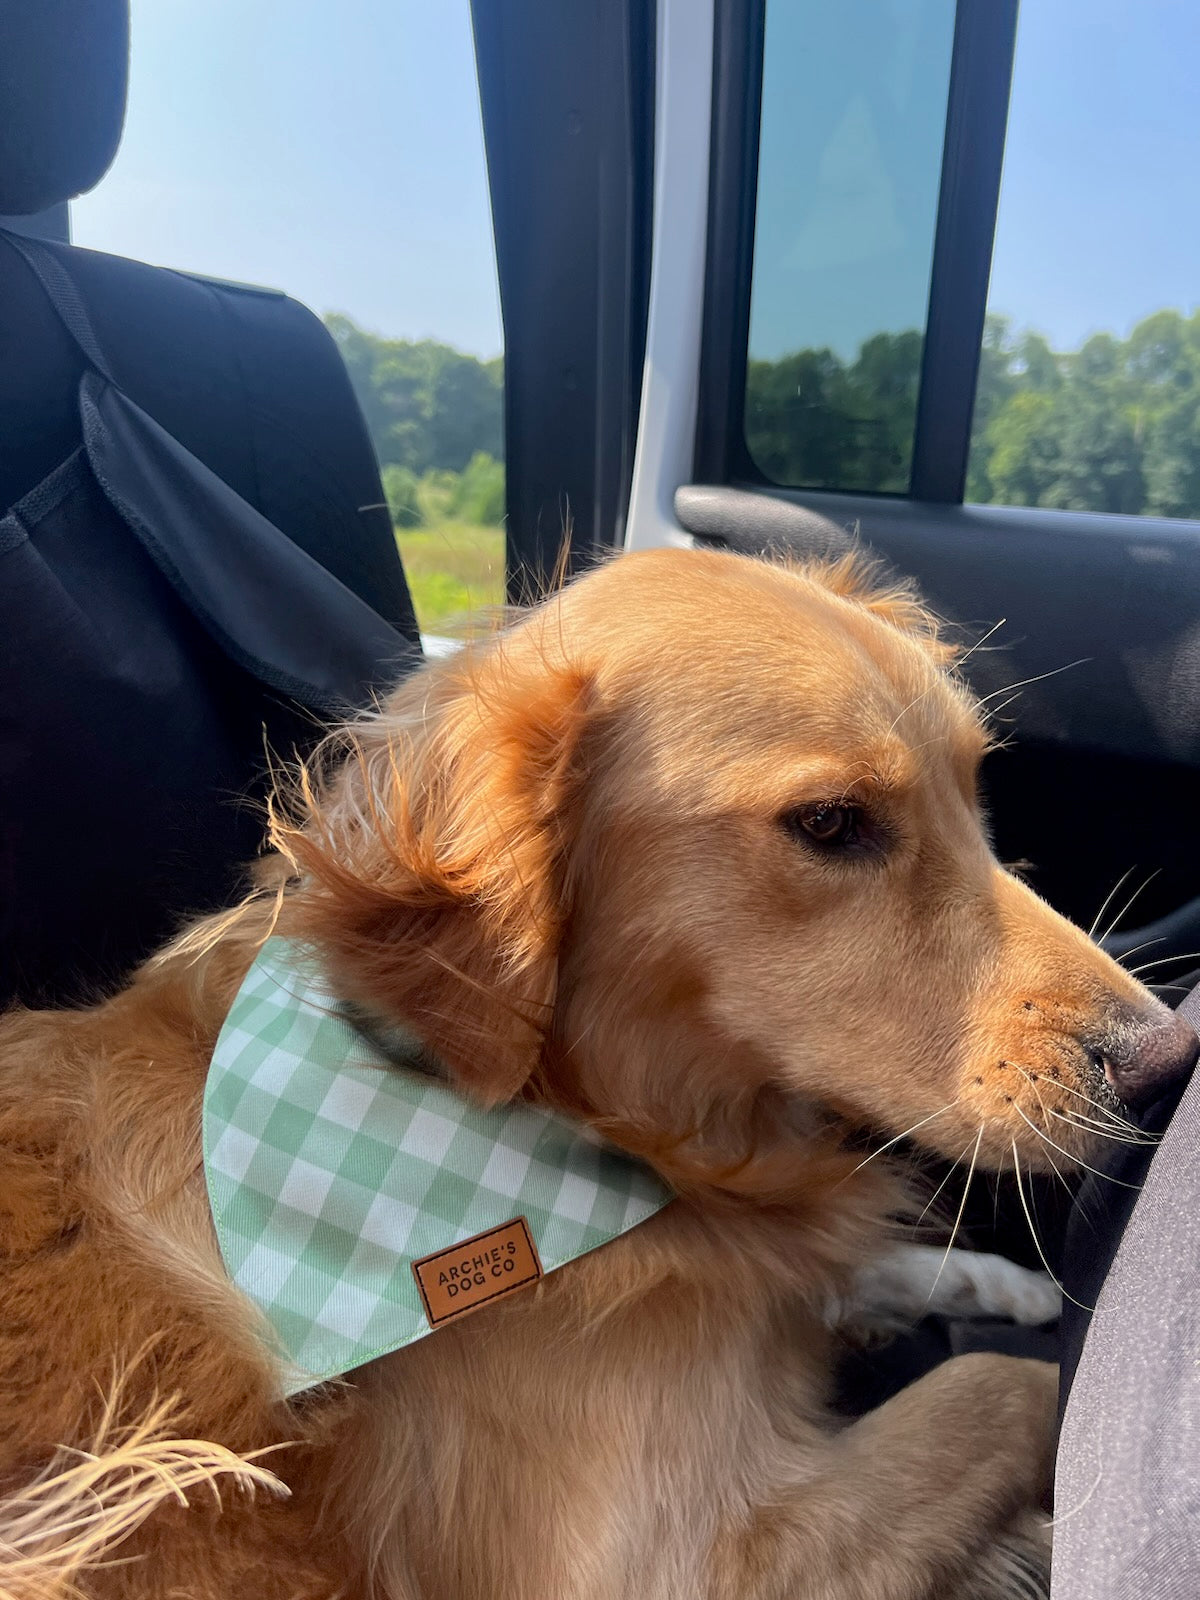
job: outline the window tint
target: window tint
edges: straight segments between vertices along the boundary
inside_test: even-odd
[[[1185,0],[1022,0],[986,332],[977,392],[967,493],[970,500],[1200,519],[1200,231],[1196,175],[1200,168],[1200,120],[1196,117],[1195,61],[1200,42],[1200,10]]]
[[[909,485],[916,407],[940,181],[955,9],[950,0],[766,0],[759,170],[745,408],[745,441],[754,463],[767,478],[784,485],[905,493]]]
[[[113,168],[93,193],[71,204],[74,243],[191,271],[282,288],[324,317],[343,353],[375,444],[422,629],[436,629],[451,615],[503,599],[502,343],[469,0],[169,0],[132,0],[130,103],[123,141]]]

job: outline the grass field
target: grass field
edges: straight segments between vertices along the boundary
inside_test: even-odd
[[[439,633],[474,611],[504,603],[505,546],[503,529],[442,519],[412,530],[397,529],[396,537],[420,627],[423,633]]]

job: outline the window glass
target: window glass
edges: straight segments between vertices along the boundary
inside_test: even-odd
[[[1022,0],[986,332],[973,423],[967,498],[1020,505],[1200,518],[1200,209],[1197,205],[1200,123],[1196,113],[1195,64],[1200,43],[1200,8],[1185,0]]]
[[[744,433],[751,458],[765,476],[779,484],[902,493],[908,489],[941,168],[955,8],[951,0],[767,0],[759,168]]]
[[[195,272],[282,288],[324,316],[342,350],[372,433],[421,625],[435,630],[449,615],[503,598],[502,342],[469,0],[133,0],[129,107],[124,138],[114,166],[95,191],[71,205],[74,243]]]

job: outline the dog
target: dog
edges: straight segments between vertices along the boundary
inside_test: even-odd
[[[953,1358],[853,1425],[832,1416],[830,1305],[849,1303],[913,1202],[891,1150],[904,1134],[935,1155],[1019,1176],[1095,1163],[1121,1109],[1195,1061],[1196,1038],[1132,977],[994,860],[982,815],[977,774],[989,737],[934,620],[906,588],[879,584],[856,560],[796,569],[721,552],[660,550],[605,563],[492,637],[417,671],[373,714],[334,736],[272,815],[273,852],[244,904],[189,928],[112,999],[80,1011],[11,1013],[0,1025],[0,1588],[10,1595],[285,1600],[768,1600],[902,1600],[1042,1594],[1057,1381],[1050,1365],[982,1353]],[[200,1128],[206,1075],[227,1014],[266,940],[283,937],[312,955],[332,993],[376,1029],[415,1036],[442,1089],[473,1108],[518,1106],[555,1116],[643,1169],[674,1198],[620,1237],[390,1354],[289,1397],[261,1319],[222,1261],[205,1184]]]

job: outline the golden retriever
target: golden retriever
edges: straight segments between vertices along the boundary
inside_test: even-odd
[[[276,817],[265,886],[237,910],[194,927],[110,1001],[82,1011],[10,1014],[0,1025],[0,1586],[5,1595],[384,1600],[915,1600],[1038,1593],[1036,1504],[1045,1493],[1054,1443],[1053,1368],[989,1354],[955,1358],[851,1426],[832,1418],[826,1306],[885,1245],[905,1198],[898,1173],[865,1152],[908,1131],[930,1152],[1023,1172],[1097,1160],[1099,1107],[1136,1096],[1194,1059],[1195,1039],[1159,1002],[993,859],[976,792],[987,735],[930,617],[905,590],[873,588],[853,563],[796,571],[724,553],[675,550],[622,557],[598,569],[487,642],[420,670],[305,777],[294,814]],[[416,1031],[461,1093],[492,1104],[521,1096],[563,1112],[655,1167],[679,1197],[633,1232],[400,1352],[287,1402],[271,1352],[219,1259],[201,1171],[199,1105],[213,1042],[251,959],[272,928],[308,943],[347,1002]]]

